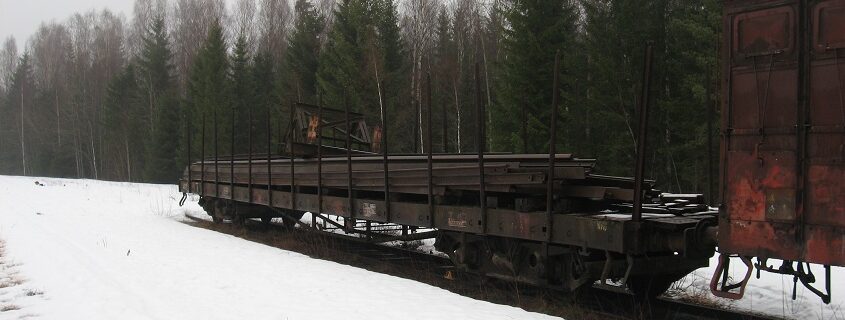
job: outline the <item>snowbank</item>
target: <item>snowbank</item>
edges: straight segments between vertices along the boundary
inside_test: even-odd
[[[6,243],[0,267],[0,281],[11,272],[20,284],[0,289],[0,310],[6,304],[16,309],[0,312],[0,318],[83,319],[443,319],[548,319],[552,317],[468,298],[432,286],[281,250],[212,231],[191,227],[177,221],[186,214],[201,215],[201,209],[192,200],[182,209],[176,204],[181,196],[174,186],[164,186],[77,180],[11,177],[0,177],[0,238]]]
[[[183,207],[178,207],[179,194],[174,186],[151,185],[94,181],[0,176],[0,319],[337,319],[551,319],[548,316],[468,298],[425,284],[305,256],[208,230],[191,227],[180,222],[186,214],[205,216],[193,197]],[[675,284],[672,295],[710,301],[728,307],[796,319],[845,319],[845,294],[837,291],[845,278],[845,269],[833,268],[834,301],[828,306],[803,287],[798,287],[798,300],[791,301],[792,277],[763,273],[761,279],[752,279],[742,301],[734,301],[716,298],[709,294],[707,286],[713,271],[712,267],[698,270]],[[737,268],[732,276],[737,279],[744,270]],[[821,267],[813,270],[821,275]]]
[[[841,285],[845,283],[845,269],[838,267],[832,267],[831,271],[832,283],[832,302],[827,305],[822,302],[820,298],[808,290],[799,281],[796,293],[796,300],[792,300],[793,277],[789,276],[765,272],[761,272],[761,277],[757,280],[755,271],[746,289],[744,298],[740,300],[734,300],[719,298],[712,295],[709,290],[709,283],[718,260],[715,256],[710,262],[710,267],[699,269],[674,284],[668,296],[691,298],[704,301],[728,308],[750,311],[757,313],[791,319],[845,319],[845,292],[840,291]],[[734,259],[731,263],[730,278],[735,279],[742,279],[746,270],[744,264],[738,259]],[[824,271],[822,267],[817,265],[812,265],[812,269],[816,276],[815,287],[824,290]],[[767,263],[776,267],[781,266],[781,261],[772,259]]]

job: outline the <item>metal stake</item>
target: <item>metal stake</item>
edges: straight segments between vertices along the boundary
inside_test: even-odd
[[[646,46],[644,60],[644,66],[642,82],[642,90],[639,103],[639,133],[637,143],[637,155],[635,171],[634,205],[632,216],[632,221],[637,223],[641,221],[642,215],[643,187],[645,156],[647,140],[649,96],[652,65],[653,51],[653,45],[650,41]]]
[[[355,221],[354,220],[354,206],[353,191],[352,170],[351,133],[350,108],[348,95],[344,94],[345,125],[346,135],[345,139],[347,170],[347,182],[348,212],[350,220],[350,228],[354,228]]]
[[[486,220],[487,206],[485,178],[484,163],[484,155],[486,143],[484,113],[485,115],[485,108],[482,96],[481,88],[480,67],[479,63],[476,63],[475,68],[475,78],[476,100],[477,112],[476,116],[477,126],[477,143],[479,174],[479,190],[481,213],[482,234],[486,233]]]
[[[427,105],[426,109],[427,113],[426,138],[427,166],[427,185],[429,212],[429,223],[431,227],[434,227],[434,223],[435,211],[433,193],[433,170],[432,125],[432,97],[431,76],[428,72],[426,85],[427,91]]]
[[[200,190],[200,194],[202,197],[205,193],[205,187],[204,189],[205,181],[205,143],[206,121],[204,112],[202,116],[201,135],[201,175]]]
[[[215,108],[214,113],[214,120],[213,124],[214,128],[214,147],[215,153],[214,157],[215,179],[215,190],[216,198],[220,199],[219,198],[219,169],[218,162],[219,164],[218,131],[218,121],[217,112]]]
[[[271,113],[268,105],[266,112],[266,120],[267,142],[267,201],[268,207],[273,207],[272,178],[272,167],[271,163],[272,149],[272,145],[271,141],[272,137],[271,118]]]
[[[187,140],[187,151],[188,173],[188,193],[193,193],[192,186],[193,181],[192,176],[192,150],[191,141],[192,137],[191,134],[192,124],[190,114],[187,118],[187,134],[186,132]]]
[[[447,103],[442,103],[442,109],[441,107],[442,117],[442,143],[443,149],[442,149],[444,154],[449,153],[448,140],[448,124],[447,107]]]
[[[250,204],[253,200],[253,177],[252,173],[253,163],[253,123],[252,106],[250,105],[248,112],[248,197]]]
[[[323,104],[321,98],[318,108],[318,121],[316,130],[318,140],[317,153],[318,169],[317,167],[318,175],[317,191],[318,197],[318,210],[317,215],[321,214],[323,207],[322,182],[322,158],[323,136],[322,132],[323,112]]]
[[[235,141],[235,137],[236,133],[235,134],[236,123],[235,119],[236,115],[234,106],[231,110],[231,121],[232,125],[231,132],[231,154],[232,156],[230,160],[230,193],[229,198],[232,199],[234,198],[235,182],[234,169]]]
[[[560,57],[560,51],[558,50],[555,55],[555,59],[553,73],[552,107],[550,121],[549,156],[547,180],[547,204],[547,218],[545,231],[547,236],[543,244],[543,252],[544,262],[548,262],[549,250],[549,244],[552,238],[554,199],[554,183],[555,171],[556,149],[557,123],[557,116],[559,100],[559,79]]]
[[[386,105],[381,108],[382,146],[384,185],[384,196],[386,221],[391,221],[390,198],[390,191],[389,168],[388,145],[388,141],[387,136],[388,132],[386,122],[387,124],[387,107]]]
[[[290,188],[291,192],[290,209],[292,210],[296,210],[296,200],[297,190],[295,180],[295,164],[293,144],[295,139],[296,130],[294,126],[295,105],[291,105],[289,111],[289,131],[290,135],[287,143],[289,159],[290,169]],[[316,218],[312,213],[312,227],[316,228]]]

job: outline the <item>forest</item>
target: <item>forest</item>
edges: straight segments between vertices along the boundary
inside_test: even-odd
[[[389,110],[390,153],[425,153],[427,84],[430,79],[434,152],[476,153],[476,121],[480,118],[486,127],[486,151],[544,153],[549,149],[555,54],[561,56],[556,151],[599,160],[595,171],[609,175],[633,175],[637,141],[637,99],[640,91],[645,43],[653,42],[655,55],[650,100],[651,111],[646,172],[663,190],[674,192],[709,192],[718,150],[719,62],[721,0],[297,0],[136,0],[131,14],[102,11],[81,12],[61,21],[44,22],[29,39],[5,38],[0,49],[0,174],[61,177],[175,184],[188,161],[187,154],[200,158],[202,120],[206,127],[206,155],[210,155],[214,121],[221,140],[219,154],[247,153],[250,130],[254,146],[280,145],[284,138],[265,130],[288,130],[290,108],[296,101],[340,108],[347,102],[353,111],[365,114],[372,125],[380,124],[380,107]],[[477,115],[476,100],[484,103],[486,112]]]

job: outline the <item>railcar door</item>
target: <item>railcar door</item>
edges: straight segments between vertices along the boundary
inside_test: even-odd
[[[799,1],[731,1],[726,3],[725,28],[726,36],[725,51],[725,102],[723,106],[722,182],[724,204],[721,213],[719,244],[721,251],[748,256],[767,257],[800,260],[803,245],[801,225],[802,205],[799,187],[802,174],[798,126],[802,108],[801,89],[802,79],[800,33],[802,5]]]
[[[810,48],[809,59],[809,107],[807,111],[805,176],[805,186],[806,198],[803,223],[806,242],[803,260],[820,264],[845,265],[845,0],[813,2],[809,8],[810,28],[808,32]]]

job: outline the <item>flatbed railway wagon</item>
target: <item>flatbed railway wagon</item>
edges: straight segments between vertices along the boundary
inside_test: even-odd
[[[405,155],[388,153],[384,107],[380,126],[371,129],[358,113],[299,103],[292,107],[283,152],[273,153],[274,146],[242,156],[206,155],[204,118],[201,161],[190,163],[180,182],[180,191],[200,195],[200,204],[215,221],[282,218],[290,226],[339,230],[378,242],[436,239],[436,248],[449,256],[459,270],[534,285],[572,291],[590,285],[652,297],[666,290],[671,283],[698,268],[706,266],[718,247],[721,256],[710,286],[714,295],[740,299],[753,270],[790,274],[828,302],[830,298],[830,266],[845,266],[845,113],[840,60],[845,53],[845,1],[725,1],[722,64],[721,207],[711,209],[700,195],[661,194],[643,175],[645,144],[639,144],[634,178],[603,176],[594,171],[594,161],[552,151],[547,154],[508,154],[484,152],[484,124],[477,123],[477,154],[433,153],[431,105],[427,104],[426,154]],[[647,49],[639,111],[639,137],[646,137],[651,53]],[[736,283],[729,283],[730,256],[737,256],[749,267],[745,277]],[[816,289],[810,263],[825,265],[825,289]],[[549,145],[554,146],[556,131],[552,122]],[[768,266],[769,259],[784,260],[780,267]],[[476,106],[484,114],[478,84]],[[306,212],[312,213],[311,224],[300,220]],[[550,108],[557,110],[557,98]]]
[[[379,242],[435,238],[437,249],[449,255],[459,269],[491,277],[568,290],[573,290],[598,281],[604,286],[621,290],[630,288],[643,295],[653,295],[663,291],[674,281],[693,270],[706,265],[714,246],[696,241],[716,223],[716,213],[703,203],[703,196],[662,194],[653,189],[653,181],[599,175],[593,172],[594,160],[577,158],[567,154],[512,154],[490,153],[462,154],[434,154],[427,138],[429,153],[422,155],[404,155],[372,152],[375,140],[383,143],[388,134],[380,129],[371,130],[356,113],[299,103],[294,109],[284,155],[274,154],[269,144],[265,153],[223,157],[218,155],[192,164],[185,171],[180,190],[202,196],[200,203],[215,221],[281,217],[289,224],[297,224],[306,212],[314,213],[311,226],[321,225],[366,237]],[[643,188],[646,200],[638,217],[632,215],[636,187]]]

